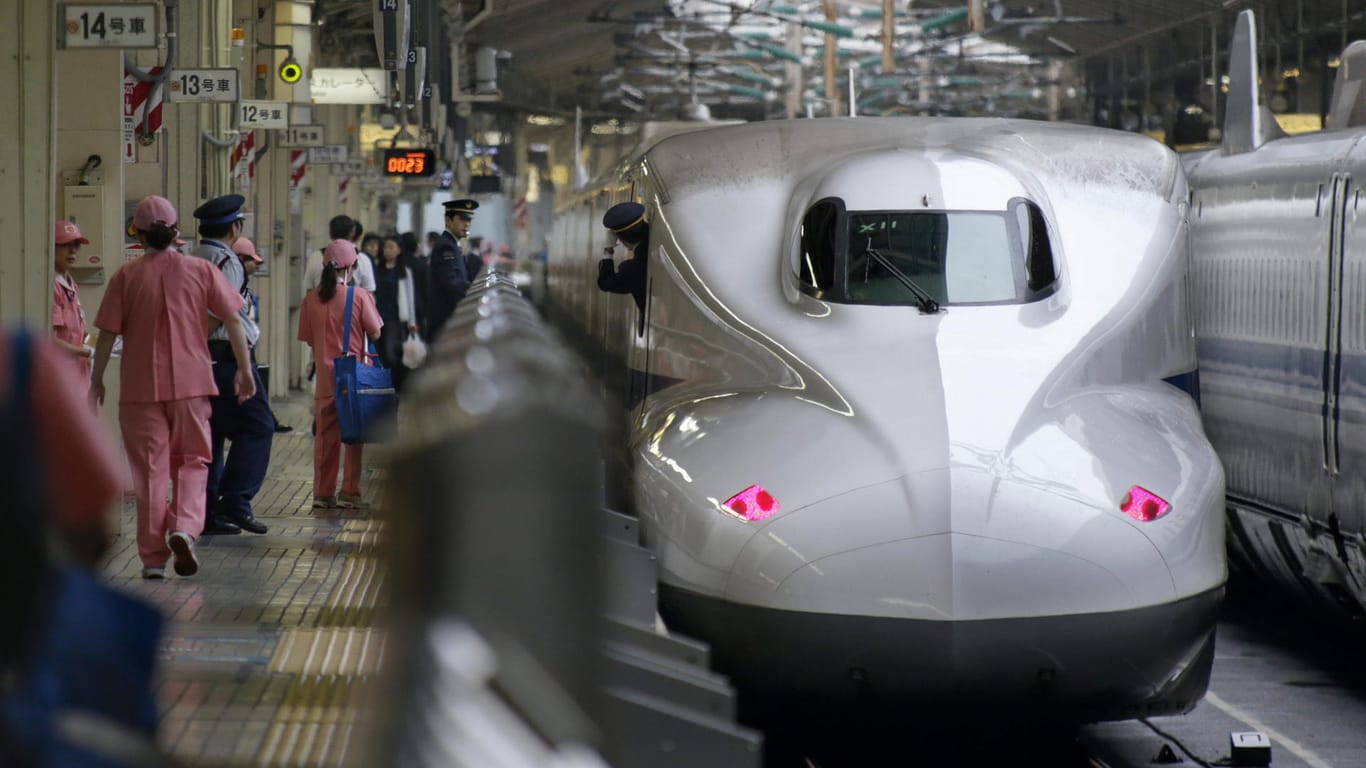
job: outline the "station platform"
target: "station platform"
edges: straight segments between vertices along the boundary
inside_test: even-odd
[[[135,541],[136,519],[131,499],[122,506],[119,535],[103,565],[104,575],[116,586],[156,604],[167,619],[159,665],[160,747],[178,766],[335,766],[354,751],[353,723],[367,683],[374,678],[385,638],[374,622],[383,578],[376,550],[382,524],[371,518],[381,487],[376,450],[369,451],[362,483],[364,504],[353,510],[312,510],[312,443],[308,397],[298,395],[274,406],[280,420],[295,430],[275,436],[269,473],[255,504],[257,517],[270,527],[266,535],[204,536],[197,545],[201,568],[194,577],[149,581],[141,579]]]

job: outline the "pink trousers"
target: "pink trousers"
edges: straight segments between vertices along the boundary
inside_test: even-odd
[[[315,399],[316,425],[314,456],[315,473],[313,494],[315,498],[334,496],[342,450],[339,422],[334,399],[330,397]],[[342,488],[344,492],[356,496],[360,496],[360,477],[362,466],[363,445],[345,445],[345,465]]]
[[[204,526],[208,464],[211,459],[211,441],[209,423],[211,408],[207,396],[155,403],[120,403],[119,419],[136,497],[138,522],[137,543],[140,557],[146,567],[164,567],[171,554],[165,542],[167,532],[181,531],[197,536]],[[173,495],[168,505],[168,491],[173,485]]]

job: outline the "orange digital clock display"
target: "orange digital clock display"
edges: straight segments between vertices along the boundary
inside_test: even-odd
[[[386,175],[404,177],[430,177],[435,171],[435,158],[433,150],[419,149],[389,149],[384,152],[384,171]]]

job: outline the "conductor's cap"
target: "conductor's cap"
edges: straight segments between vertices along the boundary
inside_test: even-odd
[[[194,210],[193,215],[199,221],[200,225],[210,225],[231,223],[245,217],[241,210],[246,198],[238,194],[230,194],[214,198],[204,203]]]
[[[629,230],[644,222],[645,208],[642,204],[635,202],[625,202],[613,206],[606,211],[603,217],[603,225],[615,234],[620,234]]]
[[[445,202],[443,204],[447,216],[456,215],[463,217],[467,219],[472,219],[475,211],[479,206],[478,202],[472,199],[458,199]]]

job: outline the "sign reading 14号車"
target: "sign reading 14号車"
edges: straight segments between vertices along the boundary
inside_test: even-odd
[[[60,29],[58,39],[63,48],[99,47],[132,48],[156,48],[158,41],[158,5],[154,3],[110,3],[98,4],[64,3],[59,6]]]
[[[239,71],[235,68],[209,68],[205,69],[172,69],[166,86],[170,102],[236,102],[239,97]]]
[[[288,102],[282,101],[242,101],[238,108],[238,121],[240,129],[288,129]]]

